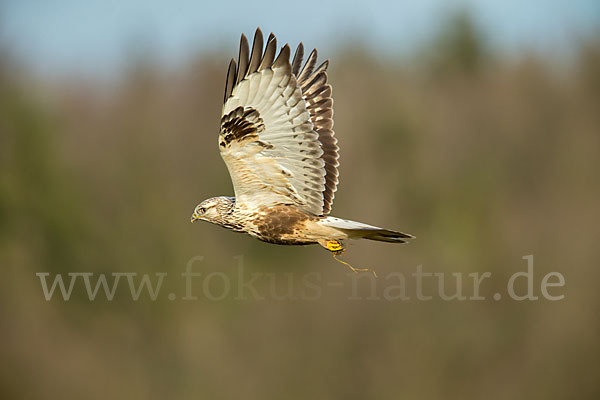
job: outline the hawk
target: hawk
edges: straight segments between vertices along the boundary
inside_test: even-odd
[[[304,47],[300,42],[290,63],[290,46],[286,43],[276,56],[277,41],[273,34],[269,35],[263,50],[263,36],[261,30],[257,28],[251,50],[246,36],[241,36],[238,61],[232,58],[227,73],[218,146],[232,180],[235,197],[213,197],[202,202],[194,210],[191,221],[204,220],[238,232],[243,232],[269,243],[285,245],[319,244],[337,256],[344,251],[343,239],[364,239],[403,244],[411,235],[361,223],[329,216],[338,183],[339,150],[333,129],[333,108],[332,87],[327,82],[328,59],[317,67],[317,50],[313,49],[303,66]],[[346,263],[353,271],[359,270]]]

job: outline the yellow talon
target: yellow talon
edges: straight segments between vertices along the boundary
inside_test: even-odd
[[[339,253],[343,252],[344,249],[342,245],[339,241],[333,240],[329,241],[327,241],[327,249],[335,253]]]

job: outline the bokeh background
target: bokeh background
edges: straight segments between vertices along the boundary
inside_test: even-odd
[[[4,399],[42,398],[263,399],[268,398],[411,399],[599,398],[600,314],[600,206],[600,7],[596,1],[481,1],[267,2],[100,2],[4,0],[0,5],[0,395]],[[352,243],[345,260],[377,269],[379,296],[389,283],[384,277],[399,271],[409,277],[420,264],[426,272],[456,273],[491,272],[493,277],[482,286],[483,301],[416,301],[414,280],[406,282],[408,301],[369,300],[370,278],[358,280],[359,299],[350,299],[352,277],[320,247],[274,247],[211,225],[188,222],[194,206],[209,196],[233,193],[228,175],[217,150],[216,139],[227,62],[236,52],[240,32],[251,36],[257,25],[295,47],[300,40],[332,61],[329,75],[335,98],[335,126],[341,149],[341,180],[333,214],[413,233],[418,239],[402,246],[371,242]],[[133,301],[123,279],[112,302],[102,294],[90,302],[80,280],[68,301],[44,298],[37,272],[110,274],[115,272],[168,273],[156,302],[144,295]],[[566,296],[561,301],[494,301],[491,293],[504,293],[509,276],[526,268],[523,255],[535,255],[535,295],[546,272],[562,272],[566,285],[550,292]],[[267,299],[234,299],[239,278],[235,256],[242,256],[245,275],[264,274],[254,285]],[[269,290],[301,292],[306,273],[318,273],[322,293],[314,299],[276,300]],[[217,302],[203,296],[203,276],[218,271],[231,280],[232,292]],[[193,282],[196,301],[185,301],[181,274],[194,256],[204,256],[193,268],[204,275]],[[436,283],[426,285],[426,292],[436,294]],[[343,282],[343,288],[328,287],[328,282]],[[214,294],[223,289],[214,278]]]

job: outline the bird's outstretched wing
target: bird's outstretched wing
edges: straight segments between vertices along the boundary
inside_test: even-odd
[[[314,215],[324,215],[329,213],[338,181],[338,147],[333,131],[333,102],[326,72],[328,60],[315,69],[317,53],[314,49],[302,69],[303,47],[300,43],[291,64],[289,46],[285,44],[276,58],[276,40],[272,33],[269,37],[263,53],[263,33],[257,28],[251,52],[246,37],[242,34],[238,64],[232,58],[228,71],[219,139],[219,147],[232,179],[237,202],[253,207],[264,205],[292,204]]]

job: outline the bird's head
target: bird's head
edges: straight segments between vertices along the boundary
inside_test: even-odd
[[[232,198],[222,196],[220,197],[216,197],[205,200],[198,205],[196,207],[191,218],[191,222],[194,222],[198,220],[202,220],[217,224],[221,224],[225,223],[227,217],[233,209],[234,203]]]

